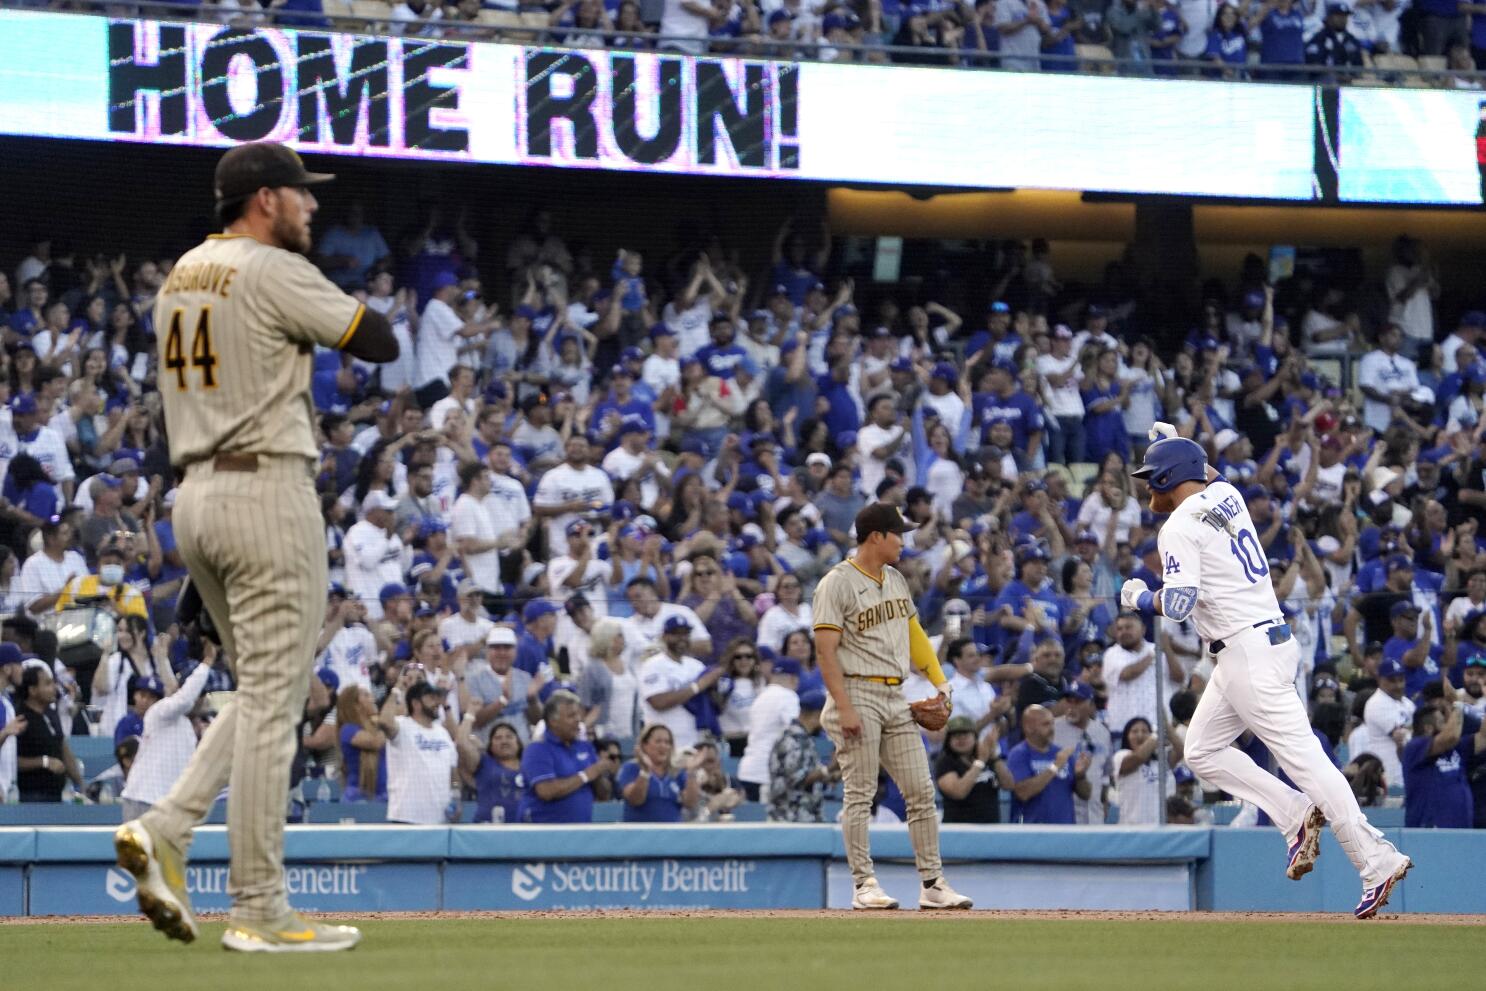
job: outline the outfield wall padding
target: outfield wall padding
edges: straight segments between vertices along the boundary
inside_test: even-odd
[[[851,896],[840,831],[835,825],[728,824],[656,826],[289,826],[286,831],[287,879],[293,902],[306,910],[353,914],[374,911],[644,909],[708,908],[727,909],[844,907]],[[1298,883],[1283,878],[1284,842],[1272,829],[1192,828],[956,826],[941,828],[942,855],[951,881],[984,908],[1120,909],[1349,912],[1359,894],[1359,880],[1329,833],[1315,872]],[[0,828],[0,915],[128,914],[134,911],[133,880],[113,866],[112,829],[99,827]],[[1417,867],[1390,902],[1389,911],[1486,914],[1486,832],[1392,829],[1387,835],[1413,858]],[[188,883],[198,910],[221,910],[228,906],[225,827],[207,825],[196,832]],[[917,887],[907,831],[902,827],[873,827],[873,851],[884,886],[911,906]]]

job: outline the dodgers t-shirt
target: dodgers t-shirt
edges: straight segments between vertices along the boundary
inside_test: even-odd
[[[548,738],[529,744],[524,753],[521,764],[521,774],[527,790],[518,807],[518,819],[523,822],[538,823],[586,823],[592,821],[594,797],[592,786],[584,786],[556,801],[541,800],[536,794],[535,786],[542,782],[571,776],[598,762],[598,756],[592,744],[584,739],[567,744]]]
[[[1032,824],[1074,824],[1073,787],[1074,783],[1073,766],[1075,756],[1066,764],[1040,793],[1025,802],[1013,797],[1011,812],[1011,821]],[[1044,751],[1033,748],[1026,740],[1013,748],[1006,759],[1015,781],[1019,782],[1038,775],[1055,763],[1057,751],[1051,748]]]
[[[1406,828],[1471,828],[1473,816],[1473,796],[1464,771],[1468,759],[1475,753],[1474,736],[1463,735],[1459,745],[1446,753],[1431,757],[1429,751],[1433,737],[1416,737],[1406,743],[1402,757],[1406,803]]]
[[[686,786],[687,772],[683,770],[673,776],[662,777],[652,774],[649,779],[645,802],[637,807],[622,799],[622,821],[647,823],[662,822],[678,822],[682,820],[680,795]],[[615,786],[617,793],[638,779],[640,769],[637,761],[628,761],[619,769]]]

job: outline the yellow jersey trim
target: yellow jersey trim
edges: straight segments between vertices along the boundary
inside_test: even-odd
[[[842,627],[831,624],[821,623],[816,623],[813,628],[818,630],[821,629],[834,630],[840,632],[844,632]]]
[[[860,573],[874,582],[880,587],[884,584],[885,577],[875,577],[866,571],[857,564],[854,558],[847,558],[848,563]]]
[[[335,345],[336,349],[343,349],[353,337],[360,324],[365,312],[365,307],[363,303],[358,308],[350,324],[347,329]]]

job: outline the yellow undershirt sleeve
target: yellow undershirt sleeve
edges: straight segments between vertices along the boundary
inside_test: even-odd
[[[945,683],[947,679],[942,670],[935,651],[917,617],[913,616],[909,621],[910,659],[913,667],[924,672],[930,683],[937,687]]]

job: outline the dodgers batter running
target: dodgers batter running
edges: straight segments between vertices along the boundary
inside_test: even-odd
[[[1158,536],[1164,587],[1156,594],[1138,579],[1123,584],[1120,601],[1128,608],[1151,609],[1177,622],[1190,616],[1216,667],[1191,721],[1185,744],[1186,763],[1197,776],[1263,809],[1289,840],[1288,878],[1298,879],[1312,869],[1319,850],[1320,828],[1328,822],[1341,847],[1362,876],[1363,896],[1353,913],[1361,920],[1374,916],[1413,864],[1367,822],[1343,774],[1324,756],[1293,683],[1301,656],[1288,624],[1284,623],[1269,576],[1266,554],[1240,492],[1208,467],[1203,448],[1160,423],[1143,462],[1131,475],[1148,483],[1152,512],[1171,514]],[[1304,792],[1297,792],[1230,745],[1247,728],[1255,733]]]
[[[185,885],[185,864],[192,831],[228,785],[231,911],[223,946],[252,953],[350,949],[360,939],[357,929],[309,922],[288,907],[283,868],[283,832],[295,728],[307,693],[316,639],[323,621],[327,572],[325,536],[313,480],[318,453],[311,425],[310,384],[315,346],[339,348],[370,362],[395,360],[399,350],[388,321],[344,294],[309,262],[310,221],[318,205],[309,188],[334,177],[307,172],[294,151],[274,143],[254,143],[228,150],[215,169],[216,208],[225,230],[180,257],[156,300],[153,317],[159,343],[159,378],[173,466],[184,474],[172,517],[180,551],[233,665],[239,690],[202,738],[184,773],[168,795],[141,818],[121,826],[114,837],[119,864],[136,878],[140,910],[167,936],[189,943],[198,933]]]
[[[836,565],[819,583],[814,597],[814,629],[820,670],[829,695],[821,720],[835,746],[845,788],[842,819],[847,859],[854,879],[853,909],[892,910],[900,904],[883,890],[875,877],[869,843],[870,809],[877,790],[879,767],[886,769],[905,797],[909,831],[922,888],[919,899],[920,909],[970,909],[972,900],[952,890],[942,876],[934,790],[923,742],[901,688],[912,662],[948,700],[951,691],[927,636],[920,626],[907,579],[892,566],[900,559],[907,524],[895,506],[877,501],[863,508],[855,519],[856,555]]]

